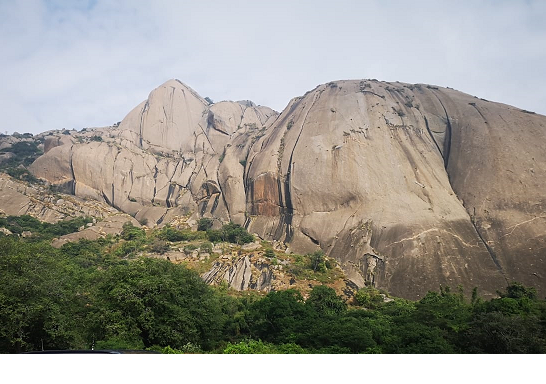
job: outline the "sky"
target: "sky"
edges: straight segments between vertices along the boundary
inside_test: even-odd
[[[302,95],[316,86],[334,80],[375,78],[379,80],[429,84],[453,88],[472,95],[546,115],[546,1],[488,0],[429,1],[369,0],[301,1],[130,0],[0,0],[0,133],[38,133],[53,129],[78,129],[111,125],[121,120],[155,88],[171,78],[179,79],[199,93],[216,101],[248,99],[281,112],[292,98]]]

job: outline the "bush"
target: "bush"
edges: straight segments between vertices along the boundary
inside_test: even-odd
[[[226,241],[237,244],[243,244],[250,243],[254,241],[254,237],[248,233],[246,229],[239,225],[230,222],[222,227],[223,237],[224,235],[224,241]]]
[[[121,238],[125,240],[137,240],[144,239],[145,237],[145,232],[143,229],[136,227],[131,223],[130,222],[126,222],[122,227]]]
[[[151,251],[156,253],[163,254],[169,250],[170,248],[166,241],[159,239],[155,238],[150,245],[150,249]]]
[[[354,296],[354,300],[358,305],[363,306],[370,309],[374,309],[378,307],[384,301],[383,298],[378,290],[372,287],[366,287],[359,290]]]
[[[206,231],[212,228],[213,224],[213,220],[209,218],[201,218],[200,220],[199,218],[197,230],[200,231]]]
[[[205,242],[200,245],[200,251],[204,253],[212,253],[213,246],[212,243],[208,242]]]
[[[206,237],[205,233],[201,231],[193,232],[189,230],[178,230],[167,225],[163,227],[157,236],[160,239],[172,242],[185,241],[189,241],[203,239]]]
[[[206,231],[207,237],[210,242],[215,243],[221,242],[224,241],[223,234],[221,230],[213,230],[211,229]]]
[[[316,272],[326,272],[327,270],[325,262],[325,256],[323,250],[318,250],[320,251],[316,251],[309,255],[310,256],[311,264],[311,268]]]
[[[275,253],[274,253],[273,249],[269,248],[265,250],[265,256],[271,259],[276,257]]]
[[[214,243],[221,242],[228,242],[236,244],[244,244],[249,243],[254,241],[254,237],[250,234],[249,234],[245,228],[239,225],[231,222],[223,226],[221,230],[214,230],[210,229],[206,231],[208,240]]]
[[[265,343],[260,340],[245,340],[236,344],[228,343],[222,353],[225,354],[302,354],[306,353],[302,347],[296,344],[292,343],[276,345],[269,343]]]

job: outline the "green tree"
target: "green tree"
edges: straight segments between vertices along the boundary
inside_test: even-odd
[[[0,241],[0,319],[0,350],[7,352],[16,352],[46,349],[81,348],[86,346],[82,337],[84,333],[81,328],[84,321],[87,298],[85,291],[82,287],[83,281],[81,271],[48,243],[26,242],[10,237],[2,237]]]
[[[309,255],[310,257],[311,264],[311,268],[316,272],[326,272],[325,255],[323,251],[322,250],[318,250]]]
[[[335,290],[325,285],[321,285],[319,286],[315,286],[311,291],[309,297],[306,301],[306,305],[310,306],[315,311],[322,316],[342,315],[347,309],[346,303],[338,296],[336,294]]]
[[[197,230],[200,231],[206,231],[212,228],[213,224],[213,220],[209,218],[201,218],[200,220],[199,218]]]
[[[371,286],[367,286],[358,290],[354,297],[354,301],[359,305],[371,309],[375,309],[379,307],[384,301],[383,297],[380,292],[380,291]]]
[[[120,234],[122,239],[127,240],[141,240],[145,239],[146,235],[144,230],[141,228],[134,226],[131,222],[127,222],[123,224],[121,234]]]
[[[251,337],[274,343],[285,343],[294,342],[300,332],[307,326],[307,322],[311,321],[313,314],[309,307],[305,305],[301,294],[298,290],[288,289],[290,290],[271,292],[262,299],[250,305],[248,319]]]
[[[137,345],[142,342],[145,348],[155,345],[168,346],[179,349],[188,343],[200,344],[206,349],[211,348],[219,339],[224,320],[218,298],[196,273],[180,265],[175,265],[167,261],[147,258],[140,258],[122,265],[113,266],[103,273],[95,289],[96,309],[92,316],[93,332],[99,341],[117,340]]]

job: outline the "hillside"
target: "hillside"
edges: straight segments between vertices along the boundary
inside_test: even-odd
[[[488,297],[514,279],[537,288],[541,293],[546,291],[546,218],[543,192],[546,188],[546,117],[509,106],[484,100],[451,89],[419,84],[390,83],[373,80],[338,81],[325,84],[291,101],[281,114],[247,101],[211,104],[182,82],[171,80],[151,92],[149,98],[131,111],[119,126],[81,132],[43,134],[44,153],[28,167],[34,176],[80,198],[100,200],[153,227],[189,215],[195,222],[202,217],[213,218],[215,229],[230,221],[240,224],[263,239],[285,243],[289,252],[306,254],[320,249],[337,261],[350,279],[361,288],[367,283],[406,298],[418,298],[441,285],[477,287]]]

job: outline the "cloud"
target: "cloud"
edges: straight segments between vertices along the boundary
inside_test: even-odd
[[[380,80],[427,83],[454,88],[477,96],[546,114],[546,91],[541,85],[545,83],[546,41],[546,3],[541,1],[357,1],[208,1],[204,2],[124,0],[113,2],[103,0],[55,1],[22,0],[0,3],[0,42],[3,52],[0,61],[1,131],[40,132],[51,129],[103,126],[119,121],[153,89],[170,78],[178,78],[203,95],[218,101],[248,99],[281,111],[291,98],[302,94],[319,84],[338,79],[376,78]]]

